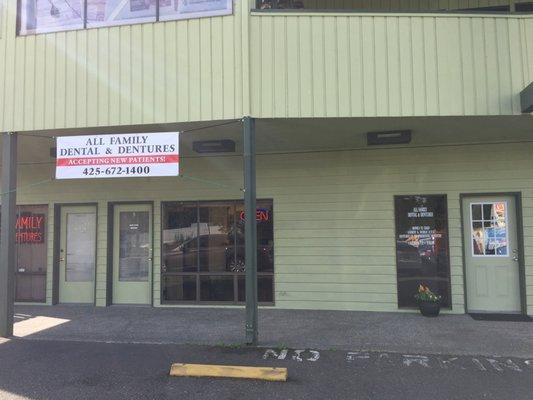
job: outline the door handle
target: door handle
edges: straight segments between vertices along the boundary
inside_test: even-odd
[[[516,255],[511,259],[514,261],[518,262],[519,260],[519,259],[518,255]]]

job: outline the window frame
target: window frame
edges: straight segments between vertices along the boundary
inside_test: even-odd
[[[200,218],[200,208],[202,205],[227,203],[232,205],[235,216],[236,214],[236,206],[242,199],[221,200],[171,201],[161,201],[160,206],[161,219],[160,230],[160,305],[215,305],[238,306],[246,305],[244,301],[238,301],[238,283],[239,277],[246,277],[245,272],[218,271],[200,271],[200,256],[197,257],[197,271],[163,272],[164,249],[163,242],[163,238],[165,211],[165,206],[169,205],[195,206],[196,210],[197,222]],[[233,276],[233,301],[201,301],[200,276]],[[168,276],[195,276],[196,280],[196,300],[165,300],[163,295],[165,279]],[[272,281],[272,302],[258,302],[262,306],[275,306],[275,243],[272,250],[273,266],[271,272],[257,272],[257,277],[271,277]],[[263,202],[270,202],[273,212],[274,206],[274,200],[270,198],[257,199],[258,206]],[[272,239],[274,242],[274,221],[272,215],[271,219],[273,235]],[[233,245],[235,250],[237,244],[236,229],[234,229],[235,240]],[[236,217],[233,222],[235,227],[238,221]],[[200,238],[198,234],[196,239],[199,243]],[[237,257],[237,251],[234,250],[234,256]],[[198,242],[197,248],[200,249]]]

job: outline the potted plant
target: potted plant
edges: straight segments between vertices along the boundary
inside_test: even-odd
[[[428,286],[420,284],[418,289],[418,293],[415,295],[415,299],[418,301],[419,309],[422,315],[428,317],[435,317],[439,315],[440,309],[440,303],[441,297],[430,290]]]

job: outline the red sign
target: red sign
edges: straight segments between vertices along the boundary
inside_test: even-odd
[[[265,222],[269,220],[269,210],[267,209],[257,209],[256,212],[256,221],[259,222]],[[243,222],[245,219],[245,212],[243,211],[242,210],[240,214],[240,218]]]
[[[24,213],[19,215],[18,215],[16,223],[16,242],[20,244],[31,244],[44,243],[45,233],[45,214]]]

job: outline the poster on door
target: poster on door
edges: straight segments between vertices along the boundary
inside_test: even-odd
[[[120,134],[112,135],[70,136],[57,138],[56,179],[124,178],[137,177],[179,176],[179,133],[164,133]]]

